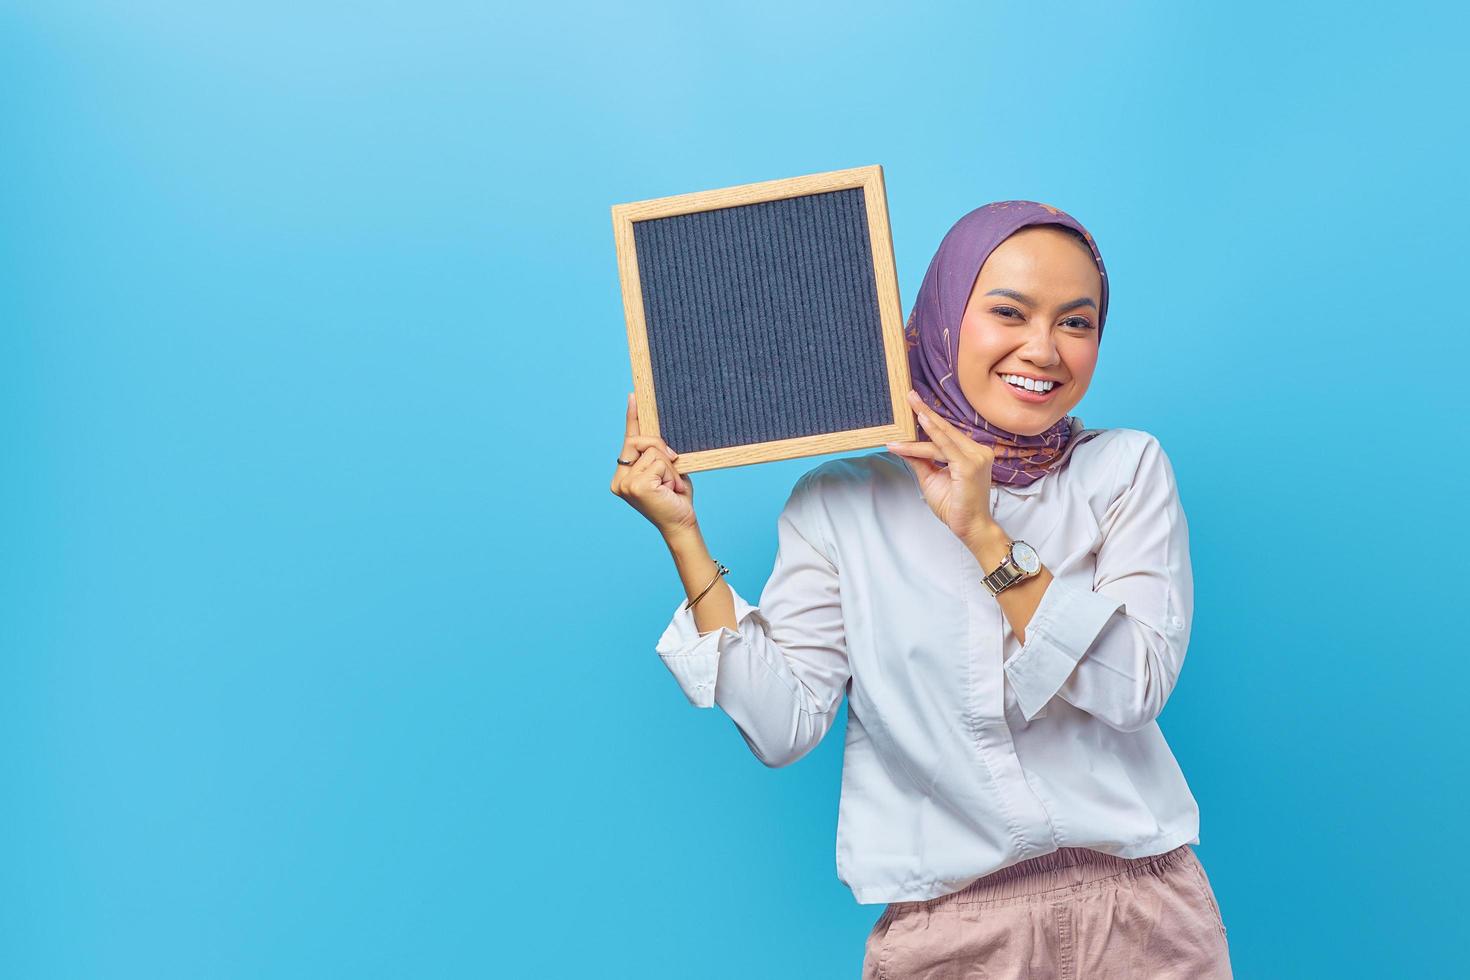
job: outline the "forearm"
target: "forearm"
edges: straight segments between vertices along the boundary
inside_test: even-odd
[[[1047,568],[996,596],[1023,648],[1004,662],[1005,676],[1026,721],[1034,719],[1055,696],[1124,733],[1140,731],[1157,718],[1177,681],[1186,654],[1192,621],[1193,590],[1187,525],[1170,464],[1155,439],[1147,438],[1132,476],[1098,517],[1102,537],[1089,564],[1084,555],[1076,568],[1063,568],[1055,579]],[[966,542],[987,574],[1002,560],[1010,540],[997,526],[985,526]]]
[[[849,679],[844,624],[835,567],[796,523],[800,503],[794,494],[778,521],[777,560],[761,594],[760,613],[721,576],[711,584],[718,570],[697,527],[664,535],[688,597],[703,596],[691,609],[678,608],[658,645],[658,652],[691,702],[699,707],[720,706],[735,723],[756,756],[769,767],[788,765],[805,755],[829,731]]]
[[[665,534],[665,541],[675,562],[686,596],[692,599],[705,589],[716,575],[718,568],[703,539],[701,530],[696,527]],[[697,629],[702,635],[723,627],[738,630],[732,593],[722,575],[691,609]]]
[[[1136,732],[1158,716],[1178,676],[1189,635],[1184,617],[1146,613],[1146,621],[1115,615],[1124,601],[1068,581],[1056,581],[1044,566],[1038,575],[1018,582],[995,597],[1023,648],[1005,663],[1007,679],[1028,722],[1056,695],[1123,732]],[[987,574],[1005,558],[1011,539],[997,527],[989,527],[966,542]],[[1188,597],[1176,592],[1175,607],[1188,610]],[[1135,600],[1142,607],[1147,600]]]
[[[1025,644],[1025,628],[1030,622],[1052,578],[1051,572],[1043,565],[1037,575],[1029,577],[1008,587],[995,597],[1019,642]],[[976,559],[984,575],[992,572],[999,566],[1008,553],[1012,539],[996,522],[989,522],[964,542]]]

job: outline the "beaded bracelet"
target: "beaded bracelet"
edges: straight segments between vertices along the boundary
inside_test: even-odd
[[[685,610],[689,609],[712,588],[721,576],[726,574],[731,570],[717,560],[714,560],[717,566],[717,570],[716,574],[709,584],[696,596],[686,602]]]

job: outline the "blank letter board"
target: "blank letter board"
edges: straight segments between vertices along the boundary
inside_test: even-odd
[[[690,472],[879,446],[890,440],[913,440],[915,420],[905,400],[909,373],[881,167],[875,165],[615,205],[612,215],[637,407],[642,434],[657,435],[680,454],[675,469]]]

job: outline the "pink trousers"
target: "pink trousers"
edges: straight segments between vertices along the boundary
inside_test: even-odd
[[[982,878],[958,892],[925,901],[891,903],[883,910],[867,939],[862,980],[1039,980],[1229,980],[1232,976],[1225,927],[1210,883],[1191,846],[1186,844],[1164,854],[1127,860],[1084,848],[1066,848],[1015,864]]]

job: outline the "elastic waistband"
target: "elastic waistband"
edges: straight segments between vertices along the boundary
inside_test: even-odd
[[[1162,854],[1130,859],[1122,858],[1087,848],[1065,847],[1012,865],[978,879],[961,890],[926,901],[893,903],[896,911],[920,907],[931,909],[947,905],[965,905],[1026,897],[1058,890],[1077,890],[1115,878],[1146,873],[1156,874],[1190,861],[1195,856],[1187,843]]]

